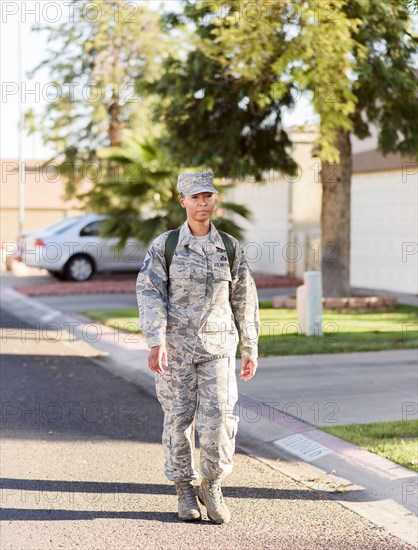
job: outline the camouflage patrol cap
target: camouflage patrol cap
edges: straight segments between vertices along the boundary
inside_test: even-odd
[[[185,195],[191,195],[201,193],[201,192],[218,193],[218,191],[214,188],[213,183],[213,172],[198,172],[188,173],[184,172],[180,173],[178,177],[177,188],[179,192]]]

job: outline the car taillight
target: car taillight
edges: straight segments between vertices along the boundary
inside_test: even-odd
[[[43,240],[38,238],[36,238],[34,242],[35,246],[39,246],[41,247],[45,246],[45,244]]]

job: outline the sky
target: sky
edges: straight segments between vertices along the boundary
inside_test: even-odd
[[[1,14],[0,55],[1,84],[2,88],[0,108],[1,112],[0,159],[17,159],[19,150],[19,118],[20,106],[25,111],[31,107],[37,112],[42,112],[45,105],[44,97],[48,90],[47,85],[50,79],[46,69],[39,71],[31,80],[26,74],[45,58],[48,33],[32,31],[33,23],[52,23],[60,17],[70,18],[71,14],[68,2],[48,0],[3,0],[0,4]],[[53,155],[54,151],[43,145],[40,135],[36,134],[29,136],[23,130],[22,135],[22,159],[47,159]],[[316,117],[308,100],[302,97],[293,112],[286,113],[284,117],[285,126],[313,121]],[[146,4],[153,9],[167,8],[179,10],[181,2],[176,0],[147,0]],[[19,75],[18,46],[19,27],[22,40],[21,41],[22,79]]]

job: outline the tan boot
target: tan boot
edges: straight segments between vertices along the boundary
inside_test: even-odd
[[[194,488],[191,482],[187,481],[182,481],[180,482],[174,482],[176,490],[178,497],[178,514],[180,519],[187,521],[193,521],[201,519],[201,515],[199,506],[196,497]]]
[[[231,514],[224,501],[219,480],[210,480],[203,478],[198,491],[198,497],[200,502],[206,507],[208,516],[210,520],[217,524],[228,523],[231,518]]]

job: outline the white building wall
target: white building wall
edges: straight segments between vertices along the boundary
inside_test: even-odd
[[[350,282],[352,286],[357,287],[418,294],[418,196],[416,179],[409,177],[407,182],[402,182],[402,171],[355,174],[352,179],[351,208],[351,235]]]
[[[311,156],[313,142],[317,135],[315,128],[295,128],[290,133],[294,144],[293,157],[300,167],[298,173],[295,177],[281,175],[277,170],[266,171],[263,175],[263,183],[238,182],[235,188],[228,192],[228,198],[249,208],[253,214],[253,221],[244,222],[236,216],[235,221],[245,228],[246,239],[245,248],[247,258],[254,272],[277,275],[293,275],[302,277],[304,271],[320,269],[319,261],[320,229],[320,214],[322,189],[319,180],[319,160]]]
[[[311,133],[303,133],[292,136],[295,141],[294,157],[299,166],[299,176],[291,182],[291,193],[290,216],[291,226],[289,234],[288,274],[302,278],[305,271],[320,271],[320,222],[322,191],[320,179],[320,159],[312,157],[312,142],[316,136],[315,132]]]
[[[251,222],[235,216],[235,221],[245,230],[245,238],[243,244],[247,259],[253,272],[286,275],[287,273],[287,265],[285,259],[285,246],[287,241],[289,204],[289,183],[275,175],[266,175],[266,183],[262,184],[258,183],[240,182],[235,188],[228,191],[228,199],[247,206],[252,212],[253,218]]]
[[[301,167],[301,178],[294,181],[276,175],[274,181],[270,174],[264,174],[265,184],[238,183],[236,187],[228,192],[228,198],[245,205],[253,212],[254,218],[250,223],[236,217],[236,221],[244,227],[246,235],[245,245],[247,257],[254,272],[278,275],[295,275],[301,277],[306,270],[319,270],[321,243],[320,218],[322,187],[314,176],[315,172],[312,168],[319,160],[311,157],[311,147],[309,143],[316,135],[309,132],[293,136],[295,143],[294,158]],[[418,294],[418,204],[417,177],[411,174],[403,181],[401,170],[388,170],[379,172],[357,173],[352,175],[351,209],[350,283],[352,287]],[[367,145],[357,140],[352,150],[370,150],[376,137],[374,132]],[[297,261],[285,259],[299,252]]]
[[[350,135],[351,146],[352,154],[373,150],[377,148],[379,130],[373,123],[369,123],[369,130],[371,135],[363,139],[359,138],[353,134]]]

